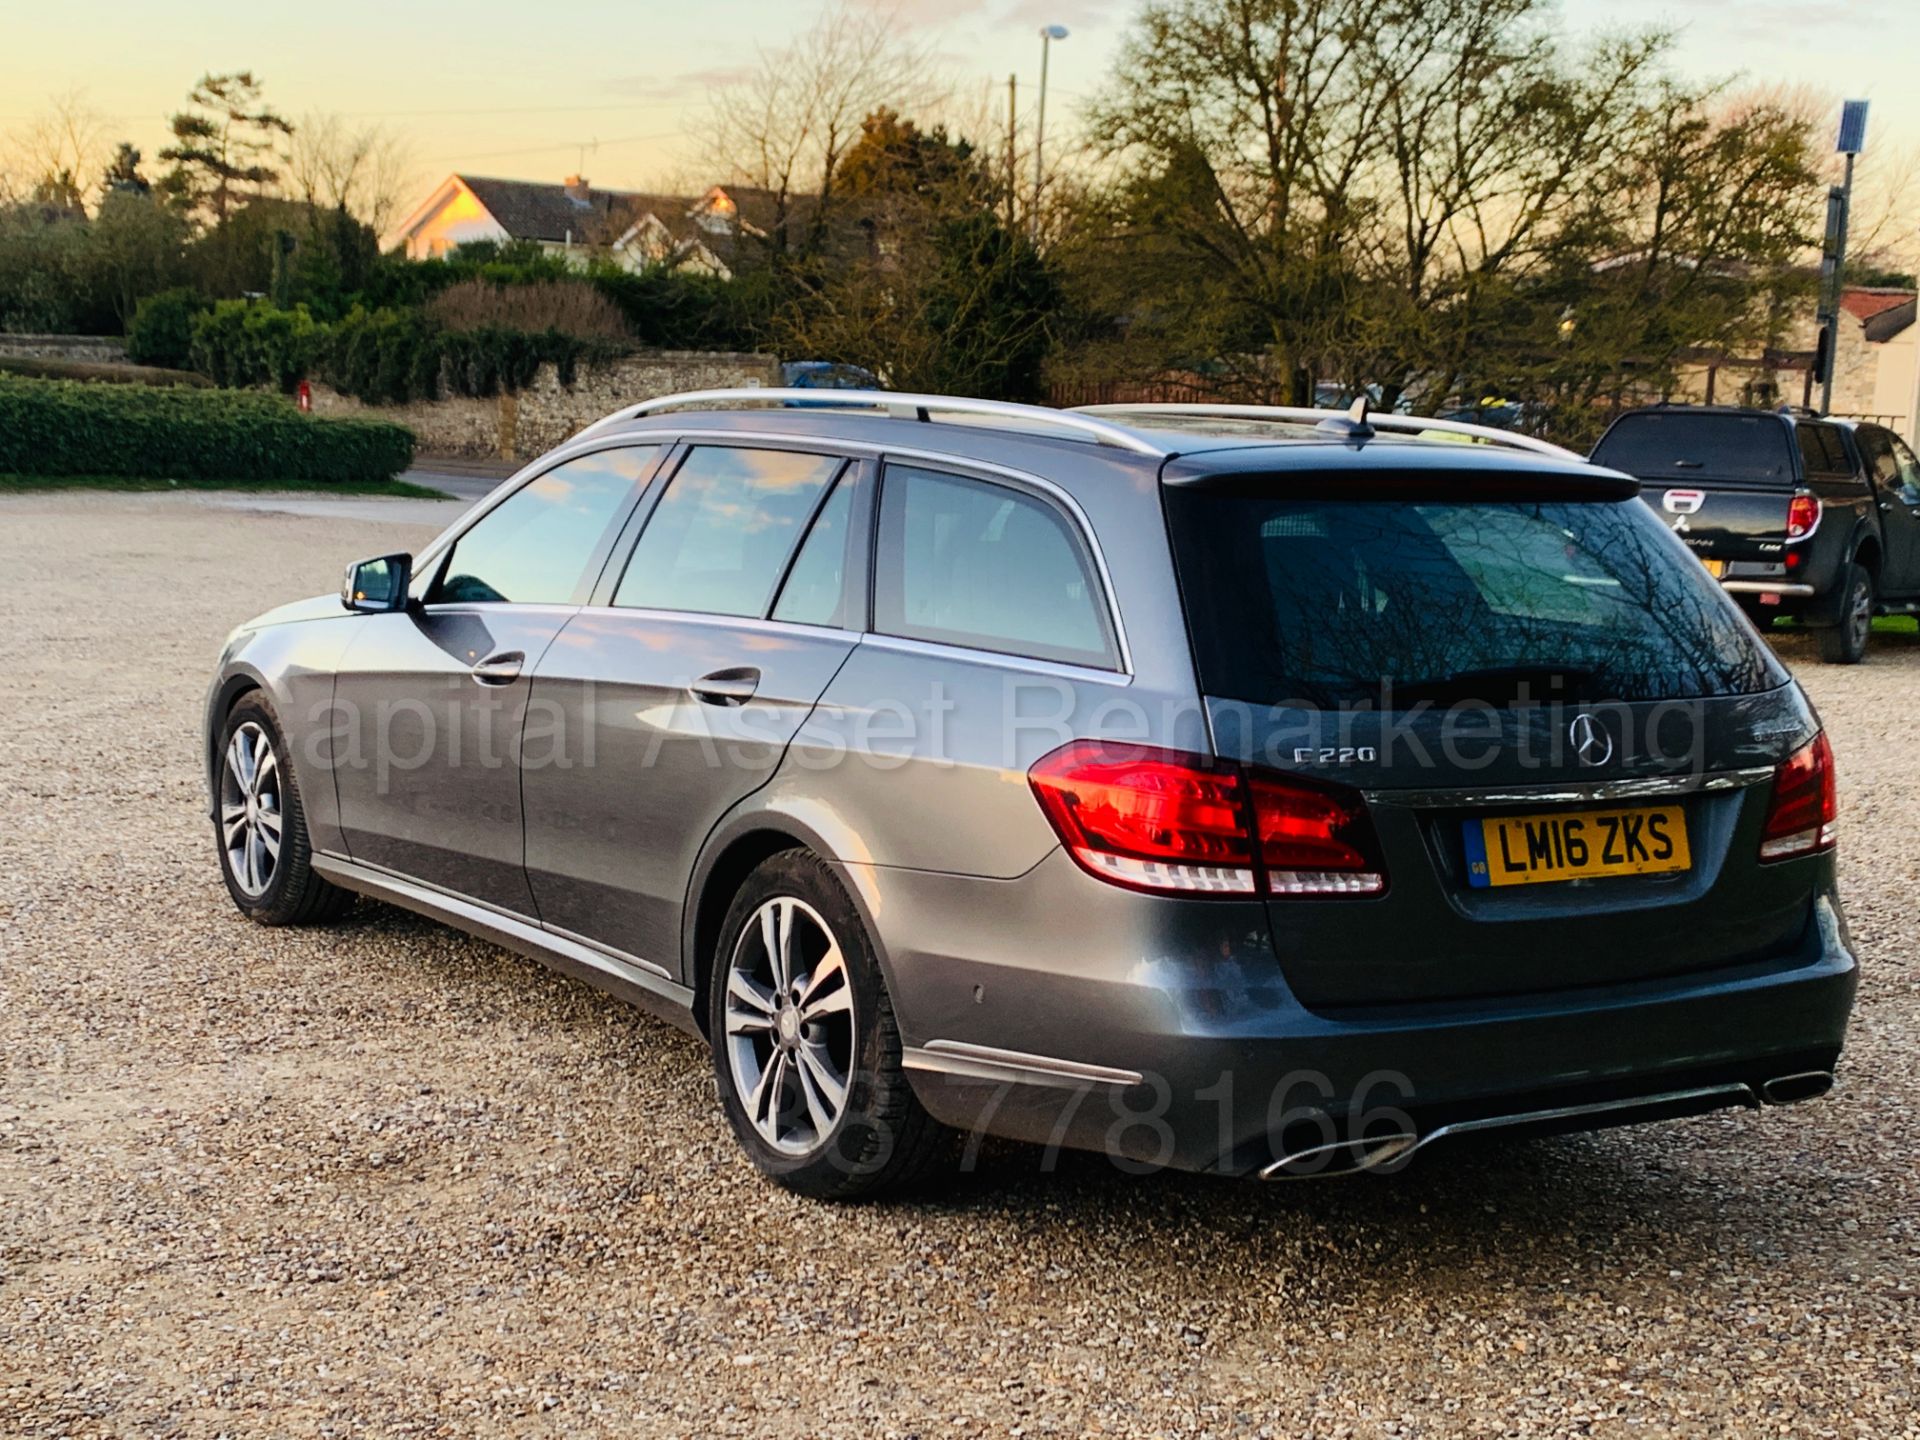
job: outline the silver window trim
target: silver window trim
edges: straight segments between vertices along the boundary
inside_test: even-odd
[[[1133,677],[1128,672],[1041,659],[1024,655],[947,642],[930,641],[869,630],[862,638],[862,646],[906,654],[958,660],[969,663],[1024,671],[1078,683],[1090,683],[1122,688],[1132,685]]]
[[[1129,687],[1134,677],[1118,671],[1045,660],[970,646],[921,640],[835,626],[752,617],[719,615],[714,612],[606,605],[570,607],[580,617],[626,618],[649,623],[669,622],[742,629],[774,635],[841,639],[864,647],[1020,670],[1075,682],[1100,684],[1120,688]]]
[[[428,614],[442,614],[475,610],[484,612],[507,611],[522,615],[542,614],[571,615],[578,612],[582,607],[565,602],[516,602],[504,600],[476,601],[441,600],[422,604],[421,609]]]
[[[840,638],[855,642],[868,638],[863,632],[839,626],[810,624],[802,622],[776,620],[754,616],[735,616],[708,611],[611,605],[613,604],[576,606],[578,615],[598,617],[623,617],[655,622],[664,621],[685,622],[714,627],[743,628],[767,634]]]

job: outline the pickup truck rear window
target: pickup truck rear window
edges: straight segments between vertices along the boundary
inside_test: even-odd
[[[1673,699],[1759,692],[1785,682],[1785,672],[1708,575],[1639,501],[1333,500],[1254,495],[1181,486],[1166,491],[1177,565],[1205,694],[1263,705],[1410,707],[1431,704]]]
[[[1696,479],[1719,479],[1788,486],[1794,482],[1792,439],[1788,426],[1772,416],[1675,412],[1631,414],[1620,419],[1606,433],[1590,457],[1596,463],[1648,480],[1674,485]]]

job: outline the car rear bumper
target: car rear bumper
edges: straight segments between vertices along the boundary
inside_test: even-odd
[[[1354,1135],[1406,1134],[1417,1142],[1510,1120],[1531,1129],[1576,1129],[1759,1101],[1763,1085],[1789,1076],[1830,1072],[1841,1047],[1858,977],[1838,902],[1823,893],[1790,952],[1746,964],[1652,980],[1525,995],[1310,1011],[1284,984],[1258,903],[1177,901],[1131,894],[1090,879],[1058,852],[1015,881],[997,881],[861,866],[842,869],[880,944],[916,1093],[947,1124],[1038,1143],[1107,1152],[1131,1163],[1250,1175],[1317,1143],[1345,1146]]]

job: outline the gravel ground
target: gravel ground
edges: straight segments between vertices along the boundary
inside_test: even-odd
[[[1826,669],[1786,642],[1833,733],[1842,773],[1844,885],[1867,977],[1839,1092],[1816,1106],[1551,1141],[1494,1143],[1384,1179],[1269,1187],[1176,1175],[1134,1181],[1084,1157],[1043,1178],[1026,1151],[998,1150],[932,1198],[846,1210],[804,1203],[758,1181],[725,1132],[701,1049],[663,1025],[486,944],[374,904],[334,932],[262,931],[237,916],[216,878],[194,756],[203,683],[226,628],[270,602],[332,586],[345,559],[424,541],[429,531],[372,518],[259,512],[182,496],[28,496],[0,501],[0,1070],[0,1435],[1119,1434],[1887,1436],[1920,1433],[1920,1204],[1915,917],[1920,858],[1920,635],[1882,636],[1867,667]]]

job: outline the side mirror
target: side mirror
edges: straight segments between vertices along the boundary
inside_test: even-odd
[[[350,611],[380,613],[399,611],[406,607],[411,576],[411,556],[405,552],[360,561],[348,567],[341,588],[341,603]]]

